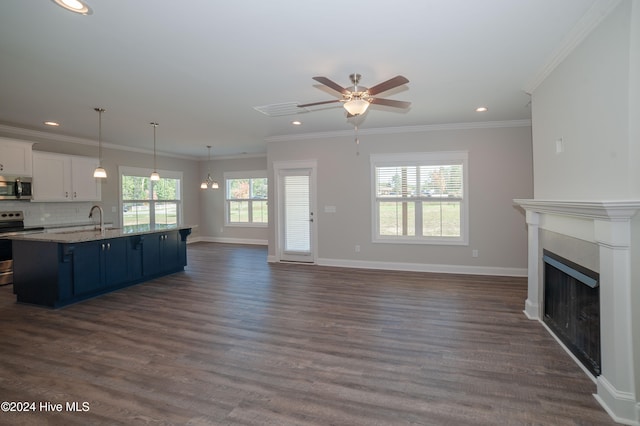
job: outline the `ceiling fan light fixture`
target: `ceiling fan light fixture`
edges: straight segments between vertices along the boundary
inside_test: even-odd
[[[92,15],[92,10],[84,1],[76,0],[51,0],[55,3],[61,7],[72,12],[77,13],[83,15]]]
[[[344,107],[346,111],[350,114],[354,116],[360,115],[366,112],[370,103],[367,101],[360,98],[355,98],[344,103]]]

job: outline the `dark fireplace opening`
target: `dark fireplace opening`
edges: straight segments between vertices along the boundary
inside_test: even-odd
[[[549,251],[543,250],[544,272],[544,322],[591,373],[597,376],[601,374],[601,352],[600,333],[599,274],[580,265],[576,264]]]

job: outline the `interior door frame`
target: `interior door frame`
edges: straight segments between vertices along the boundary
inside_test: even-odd
[[[317,160],[298,160],[296,161],[274,161],[273,164],[274,177],[275,181],[274,190],[275,198],[274,203],[275,219],[275,238],[276,244],[275,251],[276,261],[283,261],[283,251],[284,247],[283,234],[283,229],[284,213],[282,208],[283,194],[281,193],[282,183],[281,171],[288,170],[306,169],[310,170],[310,188],[309,195],[310,211],[313,215],[313,220],[310,227],[310,248],[311,254],[309,258],[310,262],[304,263],[317,263],[318,244],[317,239],[317,221],[318,217],[317,212]]]

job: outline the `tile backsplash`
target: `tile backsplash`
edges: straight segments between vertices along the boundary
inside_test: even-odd
[[[88,202],[59,202],[61,203],[49,202],[45,203],[41,202],[17,201],[0,201],[0,211],[23,211],[25,226],[30,227],[41,226],[45,227],[63,225],[82,225],[95,223],[88,217],[91,207],[96,203]]]

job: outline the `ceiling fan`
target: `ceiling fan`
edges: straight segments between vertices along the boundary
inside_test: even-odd
[[[375,104],[392,107],[401,108],[408,108],[411,104],[410,102],[379,98],[373,96],[382,93],[409,82],[409,80],[403,76],[399,75],[369,88],[362,86],[358,86],[362,75],[355,73],[349,76],[353,86],[346,88],[339,85],[326,77],[319,76],[313,77],[314,80],[338,92],[342,95],[342,99],[317,102],[298,105],[301,108],[312,106],[338,102],[342,102],[344,107],[347,111],[347,117],[357,116],[363,114],[367,109],[370,104]]]

